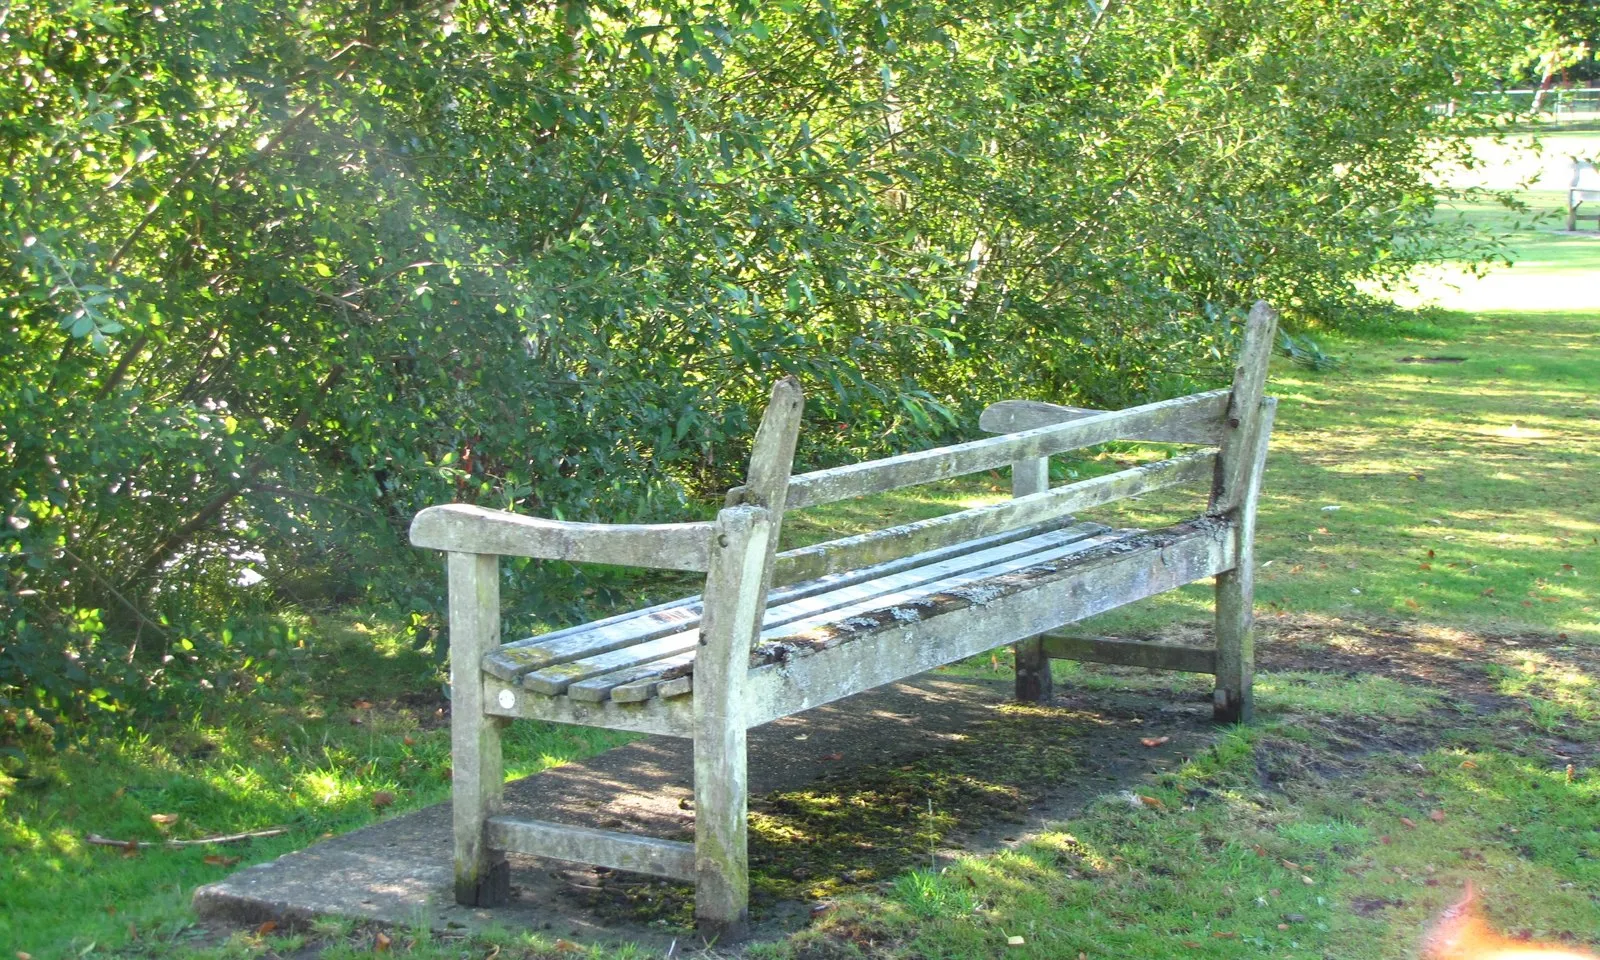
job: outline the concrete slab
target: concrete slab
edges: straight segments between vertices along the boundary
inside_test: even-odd
[[[511,857],[514,902],[491,911],[463,908],[453,904],[450,815],[447,803],[393,818],[244,870],[195,892],[194,905],[203,918],[254,925],[271,919],[287,926],[330,915],[442,929],[496,927],[547,930],[549,935],[595,942],[627,941],[661,947],[682,933],[639,926],[619,927],[584,908],[596,879],[592,868],[520,856]],[[751,731],[751,793],[757,795],[804,785],[824,772],[922,755],[992,715],[994,706],[1005,701],[1010,684],[955,679],[935,673],[875,690]],[[691,743],[676,738],[647,738],[589,759],[507,784],[506,809],[511,815],[692,840]],[[766,935],[804,924],[808,907],[797,903],[766,920]]]

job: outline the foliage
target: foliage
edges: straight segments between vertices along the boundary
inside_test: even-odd
[[[1265,295],[1305,320],[1335,315],[1360,280],[1387,281],[1443,250],[1424,230],[1437,195],[1427,171],[1468,157],[1457,118],[1436,116],[1427,105],[1478,83],[1528,47],[1518,0],[1349,4],[1161,1],[1127,6],[909,0],[752,4],[369,0],[177,0],[157,6],[102,0],[24,0],[1,7],[0,147],[0,466],[6,562],[0,704],[71,715],[199,700],[211,686],[247,690],[267,684],[289,631],[273,617],[289,602],[367,595],[412,615],[424,640],[439,611],[437,569],[404,546],[406,520],[425,503],[464,500],[569,518],[671,517],[735,478],[763,386],[784,372],[802,377],[811,395],[805,462],[901,449],[948,435],[982,403],[1013,393],[1113,405],[1165,395],[1217,375],[1237,311]],[[518,621],[570,618],[610,587],[605,573],[516,567]]]

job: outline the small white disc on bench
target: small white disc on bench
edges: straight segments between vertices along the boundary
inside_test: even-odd
[[[509,710],[515,707],[515,694],[510,690],[502,689],[498,695],[498,702],[501,708]]]

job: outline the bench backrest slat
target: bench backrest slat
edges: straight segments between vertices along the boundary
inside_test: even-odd
[[[802,474],[789,478],[787,508],[792,510],[997,468],[1020,460],[1040,458],[1131,436],[1141,436],[1182,423],[1221,422],[1228,406],[1229,391],[1224,389],[1191,395],[975,441]]]
[[[1209,481],[1215,473],[1216,451],[1203,451],[1137,467],[1002,502],[782,553],[776,559],[775,583],[788,583],[867,566],[1012,529],[1039,524],[1070,515],[1075,511],[1182,484]]]
[[[981,414],[978,425],[985,433],[1008,434],[1086,418],[1108,412],[1103,410],[1069,406],[1034,400],[1007,400],[991,404]],[[1219,443],[1224,432],[1222,420],[1190,420],[1162,424],[1141,434],[1124,436],[1117,439],[1155,443],[1178,443],[1214,446]]]
[[[1594,161],[1581,159],[1574,157],[1572,161],[1572,173],[1570,189],[1585,193],[1595,193],[1600,192],[1600,170]]]

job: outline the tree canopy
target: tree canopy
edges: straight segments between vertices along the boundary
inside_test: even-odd
[[[801,377],[810,395],[803,463],[905,449],[958,433],[984,403],[1013,395],[1121,406],[1215,380],[1242,306],[1267,296],[1301,326],[1337,324],[1362,309],[1361,284],[1393,282],[1422,260],[1494,249],[1433,224],[1437,166],[1470,160],[1461,132],[1482,120],[1434,107],[1519,66],[1540,30],[1520,0],[1175,0],[1077,5],[1016,0],[862,0],[711,3],[472,0],[176,0],[158,5],[96,0],[23,0],[0,9],[0,150],[0,496],[5,514],[0,706],[69,715],[180,703],[207,684],[253,690],[291,634],[270,615],[285,603],[362,596],[411,614],[423,638],[438,615],[440,577],[404,544],[405,523],[419,506],[454,499],[572,519],[671,518],[737,476],[764,386],[785,373]],[[596,574],[518,568],[524,612],[569,617],[587,602]]]

